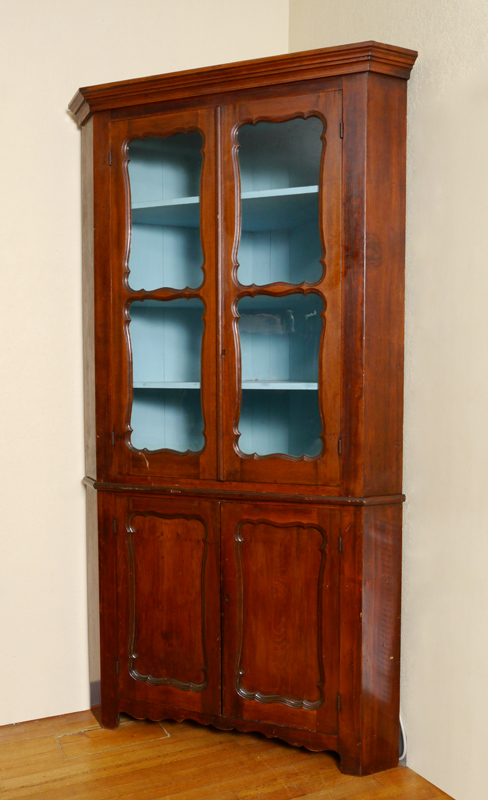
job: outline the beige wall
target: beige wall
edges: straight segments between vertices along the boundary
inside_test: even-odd
[[[85,546],[82,431],[81,300],[79,169],[80,134],[65,108],[78,86],[285,52],[288,47],[288,0],[248,0],[244,3],[221,0],[63,0],[17,0],[13,3],[1,2],[0,41],[0,100],[2,153],[0,171],[0,273],[1,277],[0,350],[1,498],[0,557],[0,688],[0,725],[89,707],[88,681]]]
[[[290,51],[372,39],[419,50],[409,87],[408,203],[405,428],[405,507],[402,707],[408,738],[408,764],[458,800],[479,800],[488,796],[485,755],[488,744],[488,456],[488,46],[488,4],[482,0],[290,0]]]

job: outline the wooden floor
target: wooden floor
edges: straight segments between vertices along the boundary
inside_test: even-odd
[[[69,798],[86,798],[92,800],[218,800],[290,800],[294,798],[313,800],[430,800],[449,797],[408,769],[401,767],[366,778],[354,778],[342,775],[335,758],[328,754],[313,754],[258,735],[223,732],[189,723],[163,723],[139,722],[124,716],[117,731],[102,730],[91,711],[0,728],[0,795],[1,799],[58,800]]]

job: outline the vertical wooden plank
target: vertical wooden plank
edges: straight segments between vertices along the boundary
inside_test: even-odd
[[[95,395],[96,391],[95,374],[95,297],[94,284],[95,280],[94,267],[94,176],[93,172],[94,160],[93,142],[94,134],[94,120],[92,116],[83,127],[81,133],[81,180],[82,202],[82,297],[83,331],[84,381],[84,420],[85,442],[85,474],[93,479],[97,478],[96,455],[96,408]]]
[[[365,216],[366,148],[366,134],[367,74],[344,76],[343,109],[344,139],[343,224],[344,228],[343,247],[343,345],[344,392],[342,452],[343,472],[343,495],[362,496],[363,379],[363,329],[364,263]]]
[[[92,707],[100,704],[100,642],[99,597],[98,552],[98,520],[97,491],[87,484],[86,494],[87,562],[88,650],[90,691],[90,703]]]
[[[94,211],[93,235],[94,281],[95,359],[95,397],[96,419],[97,472],[96,476],[98,480],[109,479],[113,473],[112,431],[113,430],[111,405],[112,389],[112,366],[110,354],[111,334],[111,318],[110,313],[112,289],[110,225],[111,204],[110,195],[110,166],[109,162],[110,148],[110,116],[109,111],[93,116],[93,181],[94,193],[93,197]]]
[[[366,271],[364,333],[364,495],[396,494],[402,491],[403,374],[404,310],[404,289],[406,146],[406,106],[407,82],[380,75],[369,75],[367,116],[368,136],[367,146],[366,211],[367,233],[365,259]]]
[[[339,688],[341,708],[339,714],[339,732],[341,771],[347,774],[361,774],[361,721],[362,671],[361,667],[362,647],[362,521],[363,508],[345,508],[340,511],[341,519],[340,596],[340,655]]]
[[[364,508],[363,550],[362,647],[362,773],[366,774],[392,768],[398,765],[399,723],[400,631],[401,591],[401,542],[402,504],[372,506]]]
[[[101,665],[101,686],[102,720],[104,727],[115,728],[118,723],[118,678],[117,674],[118,642],[117,632],[118,624],[116,562],[116,537],[117,533],[113,526],[116,518],[113,494],[102,491],[98,493],[99,558],[100,615]]]

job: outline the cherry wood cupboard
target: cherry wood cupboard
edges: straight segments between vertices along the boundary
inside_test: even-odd
[[[82,128],[85,353],[86,477],[90,523],[98,529],[101,625],[102,716],[105,726],[116,727],[120,711],[143,719],[188,718],[225,729],[261,732],[313,750],[336,750],[343,772],[366,775],[398,763],[402,432],[406,89],[416,52],[368,42],[80,89],[69,106]]]

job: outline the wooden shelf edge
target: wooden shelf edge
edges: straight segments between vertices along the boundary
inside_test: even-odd
[[[416,51],[372,41],[281,55],[198,69],[80,88],[69,104],[69,109],[76,119],[79,125],[83,125],[90,115],[97,111],[200,96],[293,82],[361,72],[375,72],[407,80],[417,57]]]
[[[85,475],[83,481],[84,485],[99,491],[104,491],[117,493],[144,494],[177,497],[198,497],[211,500],[241,500],[247,502],[259,501],[301,504],[355,506],[398,505],[405,501],[405,495],[401,494],[372,497],[356,497],[307,494],[305,485],[301,487],[304,491],[299,494],[276,492],[267,489],[261,492],[251,491],[244,489],[208,488],[204,486],[198,487],[183,487],[185,486],[128,484],[100,481]]]

